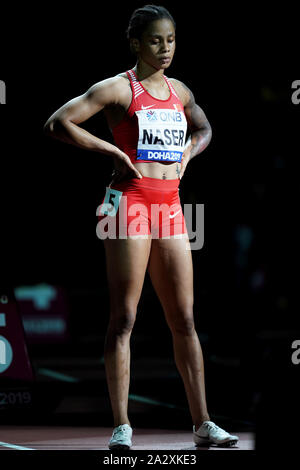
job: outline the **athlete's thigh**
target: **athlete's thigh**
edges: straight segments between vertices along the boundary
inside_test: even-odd
[[[109,289],[111,302],[112,307],[121,303],[128,303],[131,305],[137,304],[139,300],[143,284],[148,262],[151,245],[151,236],[147,238],[108,239],[104,240],[105,253],[106,257],[106,269]]]
[[[193,299],[193,268],[191,250],[187,248],[188,238],[172,238],[154,239],[153,238],[149,260],[148,271],[154,288],[162,304],[164,310],[166,314],[177,314],[175,312],[192,311]]]

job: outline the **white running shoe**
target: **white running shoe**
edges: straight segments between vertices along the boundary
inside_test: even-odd
[[[110,440],[108,445],[109,449],[129,449],[132,445],[132,440],[131,442],[132,434],[132,428],[126,423],[127,424],[122,424],[114,428],[113,431],[112,436]]]
[[[230,447],[236,445],[240,437],[233,435],[231,435],[211,421],[204,421],[197,431],[196,430],[195,425],[193,425],[193,436],[195,444],[197,445],[213,443],[222,446]]]

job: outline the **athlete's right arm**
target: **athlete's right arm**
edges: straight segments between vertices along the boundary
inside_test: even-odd
[[[116,146],[93,135],[78,125],[91,117],[101,110],[106,106],[113,104],[118,104],[127,109],[130,103],[131,98],[128,94],[128,86],[122,77],[116,76],[97,83],[88,89],[87,92],[69,101],[56,111],[47,121],[44,126],[44,130],[46,134],[62,141],[79,147],[88,150],[106,154],[113,157],[125,171],[133,172],[135,176],[141,178],[142,176],[133,164],[128,156]]]
[[[87,150],[94,151],[117,157],[119,157],[123,152],[115,146],[93,135],[78,125],[91,117],[108,105],[113,104],[123,104],[126,99],[122,85],[122,78],[118,77],[113,77],[97,83],[89,88],[84,94],[72,99],[66,103],[53,114],[47,121],[44,126],[44,130],[47,135]]]

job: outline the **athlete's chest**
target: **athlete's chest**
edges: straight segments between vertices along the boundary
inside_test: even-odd
[[[168,86],[165,82],[159,85],[154,86],[148,84],[143,81],[139,82],[143,88],[147,93],[147,94],[155,99],[162,100],[168,100],[170,96],[171,92]]]

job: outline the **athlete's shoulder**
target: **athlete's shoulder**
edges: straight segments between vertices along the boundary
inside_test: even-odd
[[[181,81],[177,79],[168,77],[168,79],[171,83],[175,90],[183,105],[183,106],[187,106],[193,98],[193,95],[190,89]]]
[[[111,88],[109,89],[116,90],[121,89],[125,86],[128,85],[129,80],[128,79],[126,73],[120,73],[120,74],[107,78],[95,83],[90,89],[94,91]]]
[[[128,77],[127,72],[122,72],[118,74],[114,77],[116,78],[120,78],[124,79],[127,83],[129,82],[129,78]]]
[[[122,103],[122,101],[127,100],[130,93],[130,84],[128,87],[129,80],[125,77],[127,77],[126,73],[122,73],[117,75],[104,79],[96,83],[89,88],[87,94],[97,100],[97,98],[102,99],[106,96],[108,103]]]

